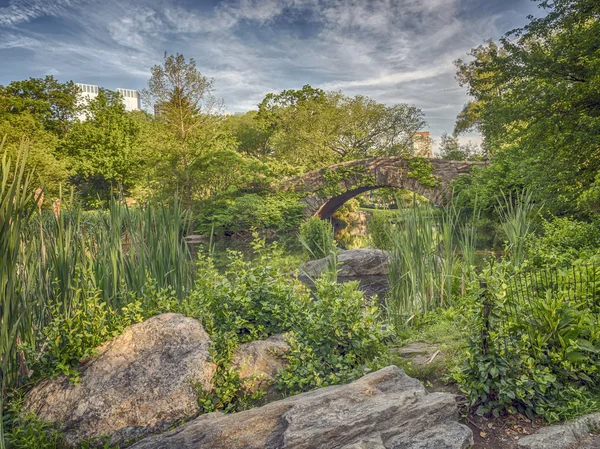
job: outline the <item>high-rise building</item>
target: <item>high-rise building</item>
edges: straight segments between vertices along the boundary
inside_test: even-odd
[[[77,83],[75,83],[80,90],[80,94],[78,100],[78,106],[84,106],[88,102],[96,98],[100,88],[96,85]],[[77,114],[77,118],[82,121],[86,119],[86,114],[82,111]]]
[[[121,96],[126,111],[141,110],[141,100],[139,91],[135,90],[120,88],[115,89]],[[89,101],[96,98],[100,89],[98,85],[76,83],[80,90],[80,96],[78,101],[79,105],[84,105]],[[80,120],[85,120],[86,116],[84,112],[80,112],[77,117]]]
[[[120,93],[123,100],[125,106],[125,110],[128,111],[141,110],[141,100],[139,91],[135,90],[121,88],[117,88],[116,91]]]
[[[413,141],[414,155],[429,158],[433,158],[432,147],[433,142],[429,132],[415,132],[413,135]]]

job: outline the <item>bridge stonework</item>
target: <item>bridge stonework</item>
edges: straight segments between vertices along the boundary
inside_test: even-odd
[[[431,158],[380,157],[349,161],[284,180],[282,185],[283,191],[294,191],[306,194],[304,198],[306,217],[315,215],[326,220],[345,202],[363,192],[385,187],[401,188],[412,191],[427,198],[437,205],[443,205],[451,196],[450,183],[460,175],[469,173],[474,166],[485,166],[487,162],[453,161]]]

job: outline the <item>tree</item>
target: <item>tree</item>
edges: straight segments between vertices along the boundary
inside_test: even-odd
[[[137,144],[138,126],[126,111],[119,94],[101,88],[97,97],[89,101],[85,108],[87,120],[75,123],[60,145],[61,152],[67,159],[71,168],[71,180],[89,205],[94,205],[97,198],[106,201],[114,190],[126,193],[140,178],[145,158]]]
[[[471,142],[464,144],[460,144],[459,140],[457,135],[448,135],[447,133],[443,133],[441,137],[440,147],[439,150],[441,159],[458,161],[475,160],[483,160],[484,155],[479,150],[478,146]]]
[[[501,160],[505,169],[501,171],[515,189],[526,186],[533,190],[538,200],[555,213],[589,213],[586,204],[595,196],[587,191],[596,187],[596,176],[600,169],[600,55],[600,4],[595,0],[544,0],[539,3],[548,13],[545,17],[532,19],[524,28],[507,33],[498,44],[492,42],[471,51],[472,61],[457,61],[459,82],[467,88],[473,99],[464,109],[457,122],[457,131],[475,128],[482,132],[485,144],[494,162]]]
[[[14,161],[22,142],[26,142],[28,149],[28,155],[26,163],[27,170],[35,169],[35,181],[52,196],[58,194],[60,183],[66,183],[68,178],[68,171],[65,161],[61,159],[57,151],[58,138],[55,134],[45,129],[42,123],[38,120],[27,110],[18,114],[14,113],[0,117],[0,142],[5,139],[1,155],[7,152]]]
[[[147,88],[142,91],[142,97],[147,107],[156,109],[159,113],[158,119],[165,124],[165,129],[178,143],[172,147],[171,160],[172,172],[175,176],[176,188],[181,188],[184,207],[191,210],[196,187],[197,164],[202,156],[212,148],[218,147],[223,143],[227,146],[231,141],[230,137],[220,132],[217,127],[222,119],[219,113],[223,104],[213,96],[213,80],[206,77],[197,70],[194,58],[187,61],[182,54],[170,55],[165,54],[164,63],[151,67],[151,76]],[[226,142],[219,142],[222,136]]]
[[[238,151],[244,154],[260,158],[269,157],[271,154],[267,144],[270,136],[270,132],[262,127],[257,119],[258,111],[247,111],[249,112],[236,114],[225,117],[223,124],[224,128],[238,141]]]
[[[260,105],[257,119],[269,134],[267,145],[273,154],[287,161],[301,166],[306,170],[314,169],[337,162],[359,158],[378,156],[407,155],[413,151],[413,134],[424,126],[423,113],[415,107],[403,104],[386,106],[364,96],[347,97],[340,92],[328,92],[306,85],[300,90],[287,90],[277,94],[269,93]]]
[[[32,78],[20,81],[13,81],[7,86],[0,86],[0,117],[10,114],[18,114],[27,111],[35,118],[40,121],[47,130],[55,132],[61,136],[66,133],[77,111],[77,99],[79,92],[78,87],[71,81],[64,83],[60,83],[51,75],[44,78]]]

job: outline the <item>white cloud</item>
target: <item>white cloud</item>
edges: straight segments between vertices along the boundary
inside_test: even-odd
[[[20,63],[0,68],[0,83],[19,77],[38,76],[49,72],[79,81],[103,84],[110,88],[125,86],[139,89],[145,84],[151,66],[160,62],[165,51],[194,57],[202,73],[215,78],[216,94],[224,98],[230,112],[256,107],[266,93],[310,84],[328,89],[342,89],[348,94],[365,94],[385,103],[410,102],[426,111],[432,132],[438,134],[452,129],[454,119],[466,100],[465,92],[455,82],[453,61],[489,37],[496,37],[504,31],[499,29],[515,12],[484,14],[487,0],[224,0],[213,8],[179,0],[140,0],[133,2],[118,0],[10,0],[9,5],[0,9],[0,58],[27,57],[27,67]],[[464,14],[465,3],[477,5],[483,12],[467,18]],[[51,19],[42,28],[38,19]]]
[[[0,26],[6,26],[17,25],[24,22],[28,22],[37,18],[47,16],[58,16],[64,13],[66,9],[76,4],[77,0],[10,0],[8,6],[0,7]]]

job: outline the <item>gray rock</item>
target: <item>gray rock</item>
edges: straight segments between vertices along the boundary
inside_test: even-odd
[[[362,378],[350,384],[324,388],[271,403],[262,407],[230,415],[211,414],[202,416],[174,430],[159,436],[146,438],[131,447],[135,449],[352,449],[399,449],[403,448],[436,449],[465,449],[473,443],[471,430],[457,421],[457,412],[454,396],[444,393],[427,394],[422,384],[417,380],[409,377],[397,367],[390,366]]]
[[[388,252],[372,248],[359,248],[361,249],[341,250],[338,255],[339,268],[339,277],[353,278],[369,276],[384,276],[388,274],[388,268],[390,257]],[[331,263],[332,255],[325,258],[308,262],[299,270],[308,277],[317,277],[322,273],[328,269]]]
[[[169,313],[157,316],[128,328],[124,333],[98,348],[98,355],[87,360],[79,369],[82,378],[75,386],[64,376],[45,381],[36,386],[26,397],[25,406],[26,410],[35,412],[42,420],[62,424],[67,444],[76,445],[82,441],[101,436],[110,436],[114,443],[120,443],[164,430],[177,421],[194,416],[199,410],[193,383],[197,383],[205,390],[211,389],[211,381],[215,371],[215,364],[208,362],[210,339],[198,321],[178,314]]]
[[[265,340],[260,340],[240,345],[234,356],[232,364],[238,371],[245,388],[247,392],[254,392],[258,390],[269,390],[273,383],[276,375],[285,365],[285,361],[283,355],[289,351],[289,346],[285,341],[283,335],[274,335]]]
[[[561,425],[555,425],[542,428],[532,435],[522,437],[518,442],[519,448],[528,449],[544,449],[548,448],[559,449],[568,449],[577,443],[578,441],[588,437],[592,433],[600,430],[600,413],[583,416],[579,418],[565,423]]]

